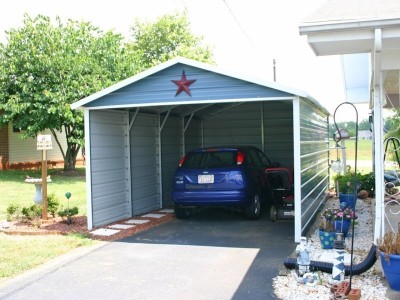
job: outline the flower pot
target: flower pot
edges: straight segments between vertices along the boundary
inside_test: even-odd
[[[335,232],[327,232],[320,229],[319,230],[319,235],[321,243],[322,248],[325,249],[333,249],[333,244],[335,237]]]
[[[393,254],[385,255],[385,253],[380,252],[381,263],[384,274],[386,278],[391,289],[398,291],[400,291],[400,255]]]
[[[343,233],[343,234],[346,239],[351,224],[351,220],[345,219],[347,220],[335,220],[335,231]]]
[[[357,200],[357,194],[348,194],[340,193],[339,195],[339,199],[340,203],[345,202],[347,202],[349,207],[351,207],[355,212],[355,208]]]

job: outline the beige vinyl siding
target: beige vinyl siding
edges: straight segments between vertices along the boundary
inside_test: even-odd
[[[36,142],[36,138],[32,138],[22,139],[23,130],[21,133],[17,132],[13,132],[13,127],[11,122],[8,127],[9,137],[9,164],[15,164],[19,163],[41,161],[42,157],[42,151],[37,150]],[[63,158],[58,146],[53,137],[52,138],[53,150],[47,150],[47,157],[49,161],[63,161]],[[63,146],[63,149],[66,149],[66,139],[64,133],[59,133],[58,138]],[[46,130],[41,134],[47,134],[51,135],[50,131]],[[79,153],[78,158],[79,159],[82,157]]]

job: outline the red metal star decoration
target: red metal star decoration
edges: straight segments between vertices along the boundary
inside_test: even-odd
[[[187,80],[186,77],[185,72],[183,69],[181,78],[178,82],[178,80],[170,80],[178,86],[177,93],[176,91],[175,97],[181,93],[183,91],[184,91],[190,96],[191,96],[190,89],[189,91],[189,86],[197,80]]]

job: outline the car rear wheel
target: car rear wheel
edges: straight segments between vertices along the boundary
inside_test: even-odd
[[[184,207],[179,206],[175,206],[174,209],[174,211],[176,218],[181,219],[186,219],[190,217],[192,212],[190,211],[192,210]]]
[[[270,218],[272,222],[275,222],[277,219],[277,210],[275,205],[272,205],[270,209]]]
[[[251,219],[257,219],[260,217],[261,213],[261,204],[259,195],[258,193],[254,195],[252,200],[250,204],[245,208],[245,214],[246,218]]]

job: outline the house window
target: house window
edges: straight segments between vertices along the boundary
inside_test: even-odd
[[[13,132],[15,133],[19,133],[24,130],[26,130],[26,127],[20,128],[16,126],[13,125]]]

